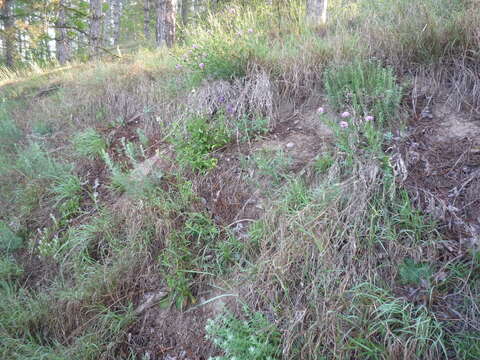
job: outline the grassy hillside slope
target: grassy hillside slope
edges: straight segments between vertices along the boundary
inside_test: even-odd
[[[169,51],[143,51],[118,59],[21,72],[3,71],[0,83],[0,353],[2,359],[243,359],[480,359],[480,15],[477,1],[384,1],[362,0],[353,3],[336,0],[330,4],[328,25],[317,29],[304,25],[301,5],[229,6],[182,31],[182,44]]]

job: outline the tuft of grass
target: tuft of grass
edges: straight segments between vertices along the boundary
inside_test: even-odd
[[[325,87],[329,101],[337,111],[344,111],[347,109],[353,109],[355,115],[361,119],[365,116],[370,115],[374,116],[375,120],[379,125],[383,125],[385,121],[392,121],[398,110],[402,94],[402,88],[397,85],[395,76],[391,68],[384,68],[375,62],[356,61],[350,64],[339,67],[335,65],[327,69],[324,76]]]
[[[107,144],[104,138],[95,129],[89,128],[75,136],[73,142],[75,150],[79,155],[91,159],[99,158],[103,152],[107,149]]]
[[[394,349],[400,345],[403,353],[409,353],[416,357],[424,357],[433,358],[446,355],[444,332],[441,323],[423,306],[418,307],[403,300],[397,299],[390,295],[384,290],[369,284],[361,284],[350,291],[353,296],[351,303],[351,315],[344,319],[353,326],[358,334],[351,337],[347,345],[359,358],[387,358],[393,355]]]
[[[54,195],[54,199],[56,204],[55,207],[58,207],[62,217],[66,219],[74,215],[79,211],[80,207],[82,188],[81,180],[78,176],[71,174],[67,174],[67,175],[57,178],[51,190]]]

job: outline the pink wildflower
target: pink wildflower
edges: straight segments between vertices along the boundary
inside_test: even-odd
[[[177,70],[182,68],[182,65],[180,64],[176,64],[176,66],[175,66]]]
[[[349,125],[348,122],[344,121],[341,121],[339,124],[341,128],[348,128]]]
[[[341,113],[341,117],[343,118],[347,118],[351,116],[351,115],[348,111],[344,111],[346,112]]]
[[[193,49],[197,49],[199,47],[195,44],[193,44],[192,47]]]
[[[251,28],[250,27],[247,31],[249,32],[247,33],[252,33],[255,31]]]
[[[203,69],[205,68],[205,64],[204,63],[200,63],[199,66],[202,70]]]
[[[366,115],[368,116],[365,116],[364,120],[367,122],[375,120],[374,119],[374,117],[370,115]]]
[[[323,114],[325,111],[326,110],[322,107],[320,107],[317,109],[317,113],[319,114]]]

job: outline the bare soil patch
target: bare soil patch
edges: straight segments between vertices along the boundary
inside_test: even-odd
[[[458,245],[452,256],[457,256],[472,247],[479,245],[480,227],[480,120],[467,114],[448,110],[443,104],[434,107],[428,116],[422,116],[411,122],[408,135],[402,138],[396,145],[398,170],[403,173],[403,183],[411,194],[417,207],[440,222],[440,229],[446,235],[447,239],[456,241]]]

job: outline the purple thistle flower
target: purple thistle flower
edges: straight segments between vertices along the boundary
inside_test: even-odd
[[[342,112],[340,116],[343,118],[346,118],[351,116],[351,114],[347,111],[343,112]]]
[[[365,116],[364,120],[367,122],[375,120],[374,119],[374,117],[370,115],[366,115],[368,116]]]
[[[348,128],[349,125],[348,122],[344,121],[341,121],[339,124],[341,128]]]
[[[250,27],[247,31],[249,32],[247,33],[252,33],[255,31],[251,28]]]
[[[182,68],[182,65],[180,64],[176,64],[176,66],[175,66],[177,70]]]
[[[205,64],[204,63],[200,63],[199,65],[200,69],[204,70],[203,69],[205,68]]]
[[[233,115],[235,111],[235,109],[233,105],[232,104],[228,104],[226,110],[227,108],[227,112],[231,115]]]

